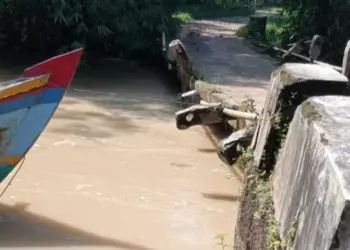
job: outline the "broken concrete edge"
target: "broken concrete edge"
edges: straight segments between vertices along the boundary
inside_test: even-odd
[[[230,94],[231,90],[227,87],[207,82],[200,80],[196,80],[194,84],[194,87],[197,92],[203,100],[209,103],[221,103],[224,107],[232,109],[238,109],[240,108],[240,104],[235,101]]]
[[[176,127],[181,130],[184,130],[197,125],[209,125],[214,124],[221,123],[223,119],[223,109],[220,105],[214,106],[197,105],[193,105],[185,109],[180,110],[175,113]]]
[[[288,63],[282,66],[272,73],[270,88],[267,94],[263,111],[260,116],[260,122],[253,138],[251,146],[254,150],[254,154],[255,162],[258,167],[271,172],[275,164],[279,151],[282,147],[286,135],[296,109],[301,103],[311,96],[333,95],[349,95],[348,81],[346,77],[331,68],[313,64]]]

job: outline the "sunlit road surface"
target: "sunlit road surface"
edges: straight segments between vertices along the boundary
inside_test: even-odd
[[[208,130],[200,126],[183,131],[176,130],[173,113],[180,108],[175,103],[176,93],[168,86],[163,78],[151,71],[136,66],[123,64],[100,70],[78,75],[73,84],[49,125],[28,155],[22,168],[3,197],[0,213],[0,249],[85,249],[176,250],[203,250],[222,249],[216,237],[220,234],[226,234],[224,244],[232,245],[241,181],[239,177],[230,173],[217,157],[214,142],[208,135]],[[11,176],[1,185],[4,189]]]

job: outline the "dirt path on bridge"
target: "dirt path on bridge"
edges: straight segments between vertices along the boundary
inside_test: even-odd
[[[240,175],[232,175],[217,157],[214,144],[204,127],[195,127],[185,131],[180,131],[175,128],[173,116],[178,107],[174,101],[177,93],[167,84],[165,79],[151,71],[131,64],[117,63],[76,77],[73,85],[47,128],[33,148],[27,156],[23,167],[2,199],[0,214],[0,248],[5,249],[77,249],[86,250],[90,249],[103,250],[108,249],[153,250],[221,250],[222,246],[214,245],[220,241],[214,238],[219,234],[227,234],[225,244],[232,245],[237,209],[237,200],[240,194]]]
[[[239,102],[245,99],[246,94],[256,101],[258,108],[262,108],[269,84],[270,76],[273,70],[278,67],[278,62],[266,55],[259,54],[243,39],[236,36],[237,30],[243,25],[247,24],[249,18],[245,17],[234,17],[230,18],[223,18],[211,20],[194,20],[184,24],[179,36],[186,48],[190,58],[193,63],[198,78],[202,78],[208,82],[225,85],[231,87],[232,91],[229,95]]]

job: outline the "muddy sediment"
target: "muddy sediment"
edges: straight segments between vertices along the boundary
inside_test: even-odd
[[[0,209],[0,248],[5,249],[114,249],[203,250],[222,249],[215,237],[219,234],[226,234],[224,243],[233,246],[233,233],[237,210],[237,201],[240,195],[240,180],[226,169],[216,155],[215,145],[208,135],[206,129],[200,126],[184,131],[176,130],[173,116],[178,107],[175,100],[177,93],[167,85],[166,80],[155,72],[133,65],[122,63],[100,68],[95,68],[77,75],[71,87],[47,128],[25,159],[24,165],[3,197]],[[10,177],[2,185],[2,189],[8,183]]]

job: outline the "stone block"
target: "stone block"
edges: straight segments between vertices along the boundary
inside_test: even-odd
[[[290,249],[297,250],[321,249],[325,250],[332,249],[345,250],[350,248],[350,131],[350,97],[338,96],[321,96],[310,98],[299,106],[290,125],[284,145],[279,154],[273,177],[273,194],[276,218],[280,225],[281,238],[287,239],[291,228],[297,229]]]
[[[264,107],[261,113],[258,127],[253,138],[251,146],[254,150],[254,156],[255,164],[261,168],[268,167],[273,167],[275,163],[275,159],[282,142],[295,111],[298,106],[309,97],[313,96],[334,95],[348,95],[348,81],[346,77],[333,69],[329,67],[313,64],[288,63],[282,66],[272,73],[269,89],[265,101]]]

